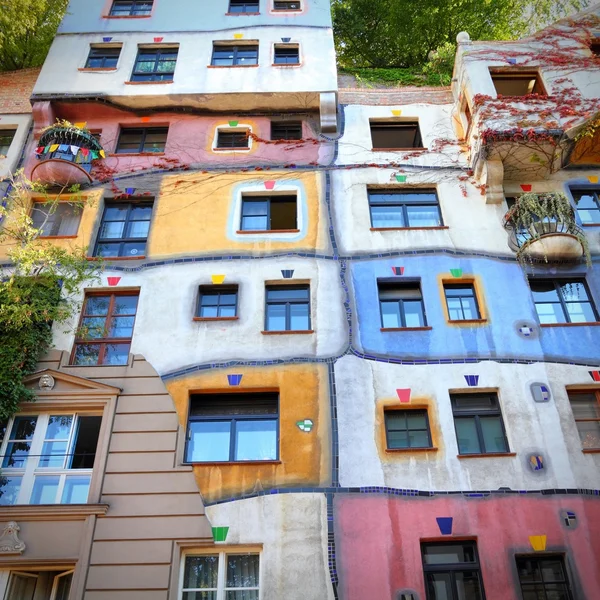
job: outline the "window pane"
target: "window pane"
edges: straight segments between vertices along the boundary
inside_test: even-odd
[[[406,327],[420,327],[425,325],[424,315],[423,314],[422,303],[419,301],[404,301],[403,305],[405,316],[406,323],[405,324]]]
[[[194,591],[190,592],[183,592],[182,596],[182,600],[217,600],[217,591]]]
[[[477,571],[460,571],[455,573],[457,592],[458,590],[458,600],[481,600],[482,596],[478,573]]]
[[[447,303],[449,315],[450,320],[463,320],[462,304],[460,298],[448,298]]]
[[[115,298],[113,308],[113,315],[135,315],[139,298],[137,295],[133,296],[126,296],[117,295]]]
[[[406,226],[403,215],[402,207],[398,206],[371,206],[372,226],[375,227],[404,227]]]
[[[452,543],[446,544],[429,544],[423,547],[423,553],[425,564],[445,564],[468,563],[476,563],[475,556],[474,546],[470,544]]]
[[[290,304],[290,330],[300,331],[309,330],[309,309],[308,304]]]
[[[250,588],[259,586],[259,555],[246,554],[248,555],[227,555],[227,571],[226,588]]]
[[[149,232],[150,222],[148,221],[134,221],[129,223],[127,237],[132,238],[147,238]]]
[[[239,590],[237,591],[226,591],[226,600],[259,600],[259,590]]]
[[[109,337],[114,338],[129,338],[132,336],[135,317],[114,317],[111,322],[109,333]]]
[[[568,302],[566,306],[571,322],[575,323],[588,322],[596,322],[596,317],[590,303],[578,302]]]
[[[110,244],[103,243],[98,244],[95,255],[99,256],[106,257],[115,256],[119,256],[120,244]]]
[[[552,323],[563,323],[567,322],[561,303],[536,303],[535,307],[541,324]]]
[[[399,302],[381,302],[382,319],[382,323],[384,328],[397,328],[402,327],[401,319],[400,314]]]
[[[455,418],[455,423],[457,436],[457,440],[460,454],[480,453],[482,452],[477,435],[476,423],[474,418]]]
[[[600,419],[600,404],[596,398],[596,394],[578,394],[576,395],[570,395],[569,399],[574,416],[575,419],[593,419],[597,418]]]
[[[38,417],[18,417],[14,420],[11,432],[5,454],[2,464],[2,468],[25,468],[27,460],[30,449],[30,440],[32,439]]]
[[[230,461],[230,434],[231,422],[227,421],[209,421],[207,422],[189,422],[189,428],[186,461],[191,462]]]
[[[40,459],[38,465],[40,467],[54,467],[63,468],[65,461],[67,450],[67,441],[61,441],[59,442],[44,442]]]
[[[183,589],[197,589],[216,588],[218,580],[218,555],[209,555],[207,556],[188,556],[185,561]],[[194,596],[189,597],[194,599]]]
[[[427,596],[428,600],[453,600],[452,583],[452,576],[448,573],[427,573],[427,590],[428,594]]]
[[[501,417],[484,417],[480,418],[480,421],[482,432],[486,452],[507,452],[507,448],[503,431]]]
[[[580,421],[576,423],[583,448],[600,448],[600,420],[596,421]]]
[[[271,331],[282,331],[286,330],[286,305],[275,305],[271,304],[267,305],[266,330]]]
[[[8,600],[33,600],[38,578],[37,576],[28,576],[15,573],[11,573],[9,585],[6,598]]]
[[[76,346],[73,364],[78,365],[94,365],[98,364],[100,349],[100,345],[92,344],[79,344]]]
[[[589,300],[587,292],[585,285],[581,282],[570,282],[566,283],[560,283],[560,290],[563,297],[567,302],[574,302],[585,301]]]
[[[46,440],[55,439],[68,439],[71,429],[73,418],[71,415],[60,415],[58,416],[50,416],[45,436]]]
[[[236,424],[236,451],[235,460],[275,460],[277,457],[277,421],[271,420],[252,420],[250,421],[238,421]]]
[[[61,503],[66,504],[83,504],[87,503],[90,481],[90,476],[72,476],[66,478],[62,496]]]
[[[409,224],[410,227],[432,227],[441,225],[441,221],[439,215],[439,211],[437,206],[408,206],[407,209]]]
[[[102,420],[102,416],[78,416],[76,439],[72,452],[70,464],[70,469],[80,469],[93,468],[100,430]]]
[[[219,312],[218,316],[221,317],[232,317],[236,316],[236,310],[235,306],[222,306],[219,308]]]
[[[30,504],[52,504],[56,502],[56,495],[58,488],[59,480],[59,476],[37,476],[35,479],[32,494],[30,501]]]
[[[200,317],[208,318],[212,318],[220,316],[219,315],[219,311],[218,307],[216,305],[212,306],[202,306],[200,312]]]
[[[129,243],[123,244],[122,249],[121,256],[144,256],[146,247],[146,242],[139,242],[137,243]]]
[[[400,449],[409,447],[409,434],[405,431],[388,431],[387,439],[388,443],[388,448],[393,449]]]
[[[267,298],[269,301],[274,300],[309,300],[309,291],[308,287],[300,288],[295,288],[291,286],[284,286],[277,288],[267,288]]]
[[[461,298],[462,310],[464,320],[465,319],[478,319],[479,316],[476,303],[474,297],[468,297],[466,298]]]
[[[103,222],[100,230],[99,237],[102,239],[118,239],[123,237],[125,222],[117,221],[112,221],[110,222]]]
[[[0,475],[0,505],[12,505],[16,504],[20,490],[22,477],[9,477],[5,475]]]
[[[128,361],[130,344],[106,344],[103,362],[106,365],[126,365]]]
[[[427,425],[425,413],[421,411],[406,411],[406,420],[408,429],[426,429]]]
[[[82,320],[81,329],[78,336],[85,339],[103,338],[105,334],[106,317],[84,317]]]
[[[553,282],[549,282],[530,280],[530,286],[533,296],[535,302],[558,302],[559,298],[557,290],[556,290]]]
[[[244,216],[242,218],[241,231],[268,231],[268,218],[265,216]]]
[[[430,446],[429,437],[427,431],[412,431],[408,433],[409,445],[412,448],[425,448]]]

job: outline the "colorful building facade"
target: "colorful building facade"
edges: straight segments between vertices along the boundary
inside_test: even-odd
[[[600,281],[596,272],[600,250],[600,193],[595,123],[600,110],[599,9],[589,11],[519,42],[475,42],[460,34],[452,89],[338,90],[329,4],[323,0],[211,2],[209,7],[184,0],[110,0],[92,8],[82,0],[73,0],[32,92],[33,126],[22,164],[31,179],[59,188],[79,183],[87,203],[78,213],[65,197],[41,237],[62,247],[85,247],[90,262],[102,258],[102,278],[81,289],[81,311],[68,327],[55,327],[53,348],[27,382],[39,396],[8,422],[2,443],[0,595],[5,600],[377,599],[410,600],[593,600],[598,592],[600,546]],[[32,218],[43,212],[33,196]]]

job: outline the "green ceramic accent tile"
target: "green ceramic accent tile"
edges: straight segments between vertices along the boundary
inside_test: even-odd
[[[463,270],[461,269],[450,269],[450,271],[453,277],[458,278],[462,276],[463,272]]]
[[[304,431],[305,432],[310,432],[312,429],[313,425],[313,421],[309,419],[304,419],[306,420],[297,421],[296,424],[300,430]]]
[[[232,120],[234,121],[229,121],[229,126],[232,127],[237,127],[238,125],[238,121],[236,120]]]
[[[216,542],[225,542],[228,534],[229,528],[230,527],[212,527],[212,531],[214,540]]]
[[[397,182],[406,182],[407,176],[405,175],[395,175]]]

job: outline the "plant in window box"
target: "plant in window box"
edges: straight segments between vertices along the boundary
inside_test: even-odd
[[[86,203],[81,197],[77,186],[50,192],[46,187],[27,180],[20,171],[10,181],[10,188],[5,205],[0,206],[0,243],[7,246],[11,265],[0,268],[0,419],[7,418],[14,414],[21,402],[35,399],[33,393],[24,386],[23,378],[35,371],[38,359],[51,345],[53,323],[67,323],[79,310],[78,294],[82,285],[98,279],[101,264],[88,262],[84,247],[62,248],[44,240],[42,234],[66,195],[71,205],[83,209]],[[41,199],[39,210],[46,215],[42,218],[32,217],[32,196]]]
[[[548,192],[544,193],[526,193],[517,198],[514,205],[504,216],[504,227],[512,233],[508,243],[517,253],[517,258],[521,263],[539,261],[548,262],[558,260],[577,260],[584,256],[588,267],[591,263],[589,247],[583,230],[577,224],[575,210],[566,196],[558,192]]]

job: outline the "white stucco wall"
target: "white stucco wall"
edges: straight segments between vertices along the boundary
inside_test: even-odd
[[[0,157],[0,179],[8,176],[16,171],[22,153],[23,147],[27,140],[32,119],[31,114],[0,114],[0,133],[4,130],[17,130],[8,152],[4,158]]]
[[[529,365],[501,364],[490,361],[467,365],[424,365],[418,366],[392,365],[346,356],[336,362],[335,369],[338,404],[337,412],[339,432],[340,486],[385,486],[425,490],[492,490],[505,486],[516,489],[577,488],[596,488],[600,471],[600,459],[598,455],[583,453],[568,399],[565,385],[592,384],[587,367],[542,363]],[[479,374],[479,388],[497,389],[510,451],[516,453],[515,457],[482,457],[459,460],[449,390],[474,391],[478,388],[467,388],[464,374]],[[395,399],[399,404],[396,388],[412,388],[411,401],[418,404],[419,398],[431,399],[429,417],[441,431],[438,452],[387,454],[387,462],[381,460],[375,440],[378,434],[375,423],[377,401]],[[535,403],[529,388],[532,382],[549,383],[553,398],[547,403]],[[530,453],[543,455],[546,469],[539,472],[533,472],[526,461]]]

